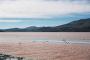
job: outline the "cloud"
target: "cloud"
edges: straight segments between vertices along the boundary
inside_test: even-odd
[[[2,4],[0,4],[0,17],[23,17],[38,18],[49,18],[53,15],[61,15],[73,13],[77,13],[90,12],[90,5],[86,4],[71,3],[61,2],[47,2],[43,0],[4,0]],[[58,1],[60,0],[56,0],[54,1]]]
[[[0,22],[5,22],[3,23],[7,22],[6,23],[8,22],[11,23],[9,22],[13,23],[17,22],[21,22],[21,20],[0,20]]]
[[[90,3],[90,0],[0,0],[0,2],[4,2],[9,1],[7,2],[14,1],[54,1],[55,2],[56,1],[57,2],[61,1],[64,2],[62,1],[67,2],[78,2],[82,3],[83,1],[83,3],[88,2]]]

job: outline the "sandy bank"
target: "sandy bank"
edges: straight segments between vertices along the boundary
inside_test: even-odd
[[[90,45],[81,45],[67,44],[53,44],[43,43],[37,42],[39,43],[33,42],[35,43],[25,43],[11,44],[13,43],[9,44],[0,44],[0,51],[1,53],[5,53],[17,56],[21,56],[26,57],[33,59],[40,60],[90,60]]]

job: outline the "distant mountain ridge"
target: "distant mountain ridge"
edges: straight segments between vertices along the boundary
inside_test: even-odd
[[[71,32],[90,32],[90,18],[86,19],[82,19],[75,21],[73,21],[69,23],[59,26],[57,26],[58,28],[64,31]]]
[[[82,19],[74,21],[71,22],[66,24],[53,27],[39,27],[33,26],[20,29],[22,28],[14,28],[8,29],[0,30],[0,32],[90,32],[90,18],[86,19]]]

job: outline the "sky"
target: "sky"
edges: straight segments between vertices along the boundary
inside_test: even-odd
[[[90,18],[90,0],[0,0],[0,29],[13,28],[24,28],[30,26],[55,26],[65,24],[75,20],[81,19]]]

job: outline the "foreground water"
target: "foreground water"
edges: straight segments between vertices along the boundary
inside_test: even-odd
[[[23,60],[75,60],[73,59],[78,60],[90,60],[90,56],[89,58],[90,54],[90,32],[5,32],[3,33],[4,32],[0,33],[0,53],[10,55],[16,57],[22,57],[26,58]],[[18,60],[16,59],[11,59],[14,60]]]

